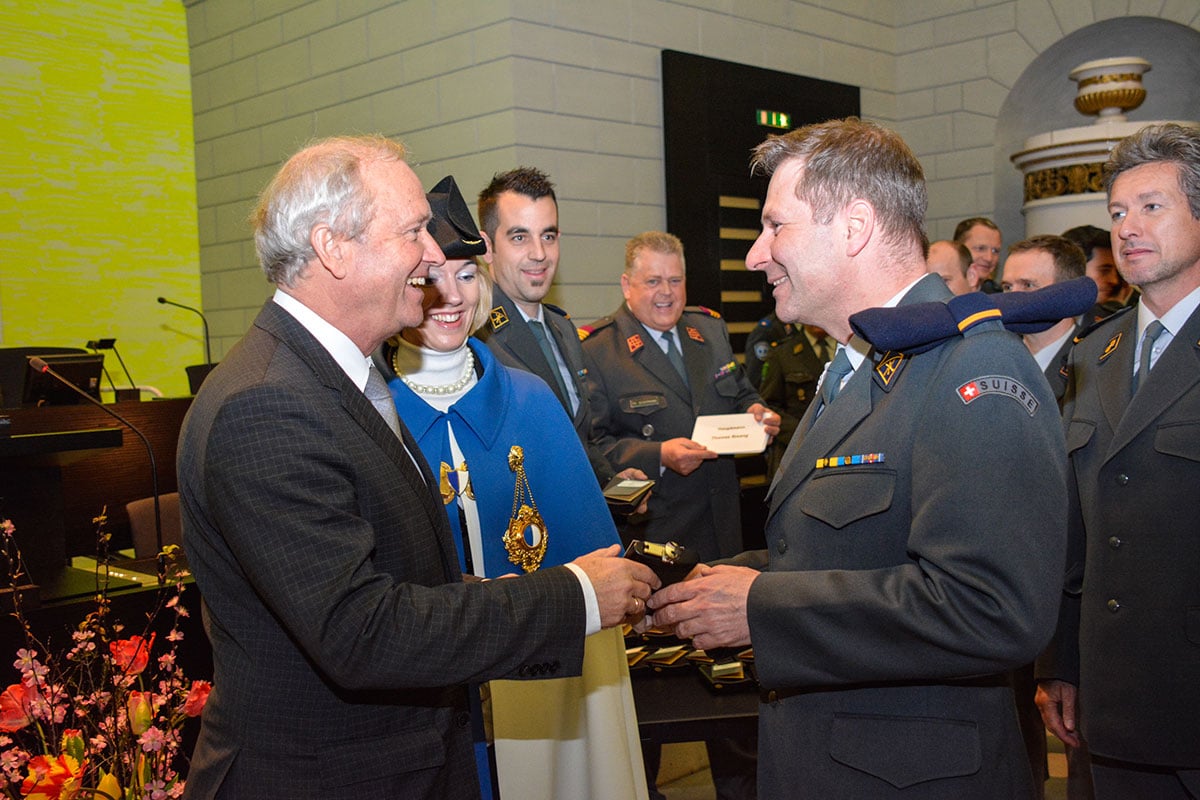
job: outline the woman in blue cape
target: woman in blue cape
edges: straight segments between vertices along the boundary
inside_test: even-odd
[[[389,384],[398,410],[438,478],[464,574],[488,579],[560,564],[619,541],[610,512],[572,424],[550,388],[537,376],[504,367],[469,333],[485,322],[491,301],[490,279],[473,258],[486,249],[452,178],[446,178],[428,196],[434,214],[430,227],[448,259],[442,267],[430,267],[423,324],[387,341],[374,356]],[[647,793],[624,646],[619,629],[608,629],[586,638],[583,672],[578,677],[528,681],[491,681],[490,692],[499,792],[504,798],[645,798]]]

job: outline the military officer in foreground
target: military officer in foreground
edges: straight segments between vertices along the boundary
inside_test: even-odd
[[[897,134],[868,122],[849,119],[809,126],[762,142],[755,151],[754,167],[771,176],[762,216],[763,230],[747,256],[747,268],[765,273],[781,320],[819,325],[841,343],[768,494],[767,550],[742,554],[728,564],[696,567],[689,580],[659,590],[650,600],[653,625],[670,625],[701,648],[752,645],[763,698],[759,714],[759,794],[770,798],[1029,798],[1034,788],[1004,671],[1032,660],[1053,631],[1065,537],[1066,457],[1057,406],[1036,364],[1018,337],[1004,329],[985,294],[965,294],[953,335],[918,351],[882,352],[852,331],[851,316],[866,309],[947,300],[952,295],[938,275],[926,275],[924,221],[927,199],[921,165]]]

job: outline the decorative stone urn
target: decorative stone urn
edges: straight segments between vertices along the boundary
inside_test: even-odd
[[[1101,124],[1107,121],[1122,121],[1126,119],[1123,112],[1138,108],[1146,98],[1146,91],[1142,83],[1142,75],[1151,69],[1151,63],[1144,59],[1135,57],[1118,57],[1091,61],[1081,64],[1069,73],[1069,78],[1079,84],[1074,104],[1079,112],[1086,115],[1098,115],[1097,123]]]

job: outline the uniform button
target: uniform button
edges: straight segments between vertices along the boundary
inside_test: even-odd
[[[1108,540],[1108,544],[1112,549],[1116,549],[1120,548],[1123,543],[1123,541],[1120,537],[1116,536],[1111,536]]]
[[[1111,599],[1107,601],[1107,606],[1110,612],[1116,613],[1121,607],[1120,602],[1115,599]]]
[[[777,542],[777,552],[781,554],[786,553],[788,546],[786,540],[781,538]]]
[[[770,704],[776,702],[778,698],[776,690],[770,690],[767,694],[767,700]]]
[[[1128,475],[1121,473],[1116,478],[1118,485],[1124,486],[1128,484],[1130,479]]]

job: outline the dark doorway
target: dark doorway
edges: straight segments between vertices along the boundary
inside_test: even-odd
[[[748,273],[743,260],[760,228],[760,212],[767,185],[765,178],[749,176],[749,150],[766,138],[806,124],[860,114],[860,92],[857,87],[673,51],[662,52],[667,228],[683,241],[687,258],[687,302],[719,310],[728,326],[734,351],[741,360],[747,334],[759,320],[774,309],[762,275]],[[736,460],[741,483],[744,542],[747,548],[762,547],[766,507],[763,502],[766,491],[765,462],[762,456],[747,456]]]
[[[761,203],[765,196],[766,180],[749,176],[749,150],[768,136],[815,122],[860,114],[860,91],[857,87],[668,50],[662,52],[667,229],[682,239],[687,254],[689,303],[708,306],[721,312],[729,324],[735,352],[743,350],[747,326],[774,310],[769,294],[765,294],[762,276],[746,272],[743,260],[759,230]]]

